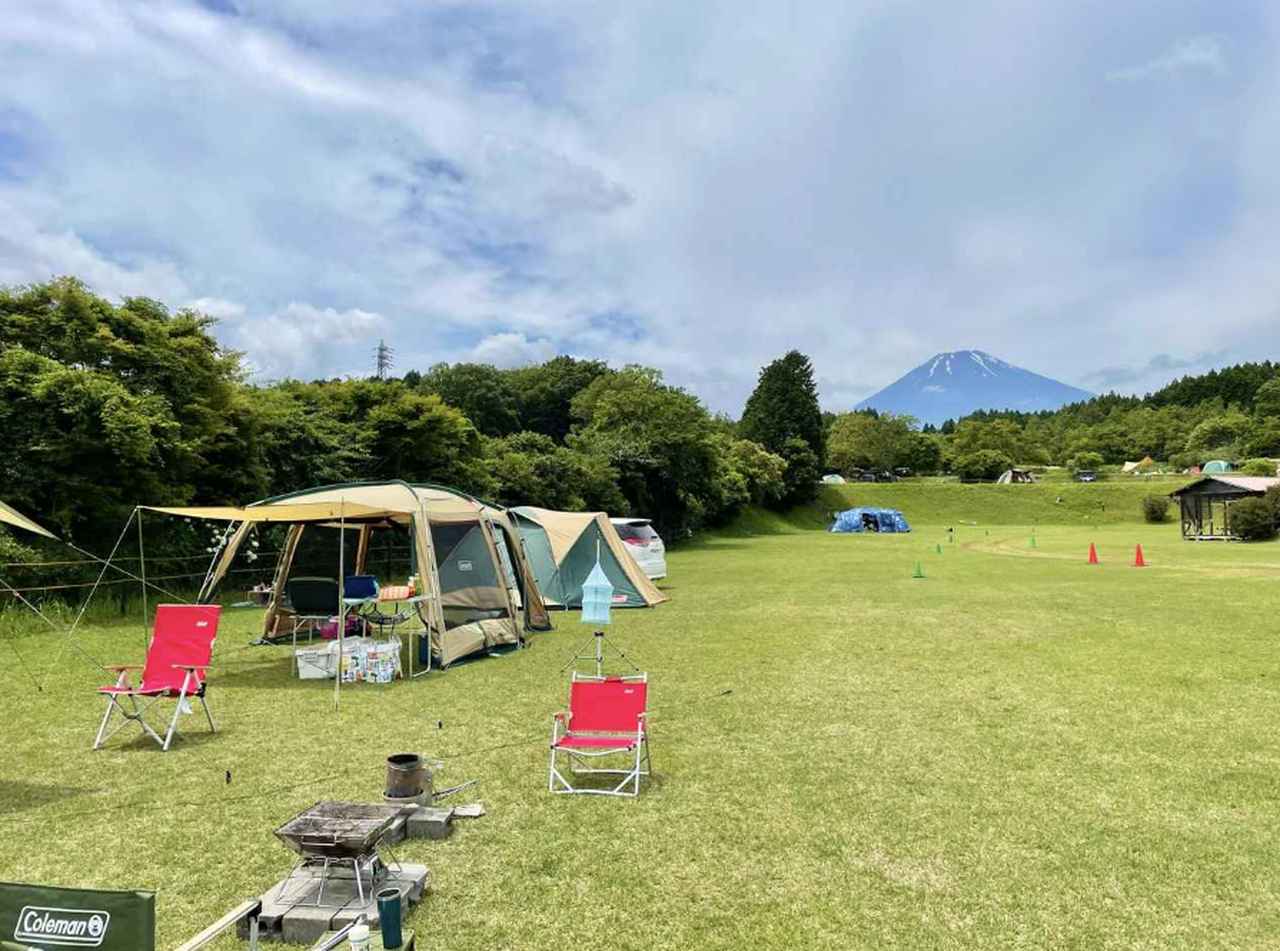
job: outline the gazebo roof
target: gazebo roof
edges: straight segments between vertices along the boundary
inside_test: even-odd
[[[1205,476],[1175,491],[1171,495],[1176,497],[1193,492],[1210,483],[1217,483],[1232,487],[1246,494],[1261,494],[1271,487],[1280,484],[1280,478],[1274,477],[1242,476],[1214,474]]]

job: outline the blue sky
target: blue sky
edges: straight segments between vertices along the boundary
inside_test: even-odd
[[[471,358],[511,366],[563,352],[656,366],[718,409],[737,414],[761,364],[793,346],[813,356],[827,408],[846,408],[936,352],[972,347],[1085,388],[1140,391],[1222,362],[1276,357],[1280,346],[1280,115],[1279,7],[1263,2],[819,2],[779,5],[552,0],[458,3],[417,0],[209,0],[168,3],[88,0],[0,1],[0,284],[74,273],[108,296],[143,294],[217,315],[221,339],[245,352],[262,379],[367,372],[379,336],[394,345],[400,370]]]

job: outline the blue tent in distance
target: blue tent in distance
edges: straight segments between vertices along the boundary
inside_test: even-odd
[[[837,513],[834,521],[830,528],[831,533],[859,533],[863,532],[902,533],[911,531],[909,524],[900,511],[894,509],[870,507],[857,507]]]

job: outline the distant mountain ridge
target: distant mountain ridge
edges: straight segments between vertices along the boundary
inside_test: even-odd
[[[1093,398],[1094,394],[1008,363],[981,350],[963,350],[937,354],[877,393],[858,403],[855,409],[873,408],[877,411],[911,415],[923,423],[940,424],[948,419],[956,419],[979,410],[1013,410],[1027,412],[1058,409],[1064,405]]]

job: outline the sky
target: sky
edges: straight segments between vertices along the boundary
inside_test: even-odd
[[[1092,391],[1144,392],[1184,374],[1280,352],[1280,5],[1271,2],[1055,0],[953,4],[880,0],[760,4],[738,2],[329,0],[0,0],[0,285],[74,274],[108,297],[141,295],[215,315],[219,339],[244,352],[259,381],[370,373],[379,338],[394,347],[397,372],[468,359],[512,367],[560,353],[654,366],[717,409],[737,416],[762,364],[795,347],[813,358],[824,409],[844,410],[937,352],[973,348]]]

